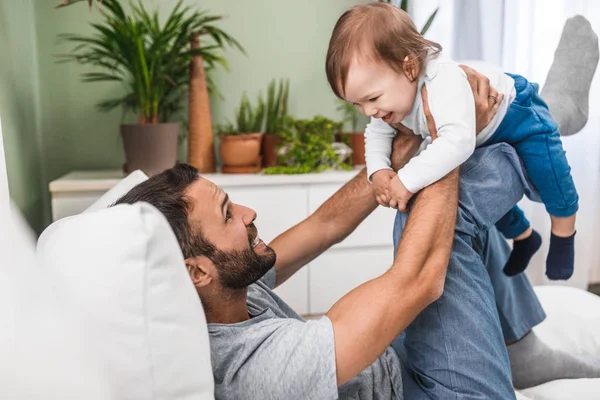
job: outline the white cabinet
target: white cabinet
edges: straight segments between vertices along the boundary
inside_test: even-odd
[[[391,242],[393,226],[393,221],[395,217],[395,210],[387,208],[378,207],[357,229],[342,242],[335,246],[337,248],[349,248],[379,246],[389,246]],[[317,208],[340,188],[346,182],[342,182],[338,184],[320,184],[312,185],[308,188],[309,206],[309,214],[314,212]]]
[[[362,283],[380,275],[390,267],[393,259],[392,230],[395,211],[379,207],[346,239],[309,264],[275,291],[300,314],[320,314],[325,312],[343,295]],[[263,240],[267,243],[278,235],[310,215],[330,196],[355,175],[357,171],[341,172],[337,171],[312,174],[285,176],[207,174],[202,176],[222,187],[229,195],[232,201],[254,209],[257,214],[256,225]],[[73,172],[51,183],[53,220],[81,212],[124,177],[119,171],[97,171],[93,172]]]
[[[309,309],[312,314],[321,314],[326,312],[345,294],[361,284],[379,276],[389,269],[393,260],[393,246],[380,246],[376,247],[356,247],[332,248],[311,263],[309,267]],[[391,234],[389,239],[391,243]]]

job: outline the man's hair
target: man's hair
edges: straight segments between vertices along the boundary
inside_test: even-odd
[[[337,97],[343,98],[350,62],[357,56],[363,59],[385,63],[395,71],[399,73],[404,73],[403,67],[404,61],[407,55],[416,73],[413,79],[420,75],[424,68],[428,58],[441,52],[442,48],[440,44],[426,39],[419,33],[408,14],[398,7],[384,3],[371,3],[364,5],[356,6],[345,12],[338,20],[334,28],[330,41],[326,59],[326,72],[329,84]]]
[[[192,205],[190,200],[185,193],[192,184],[199,179],[198,169],[187,164],[178,164],[177,166],[154,176],[139,184],[118,200],[114,205],[123,204],[133,204],[137,202],[147,202],[156,208],[165,216],[177,238],[185,259],[201,255],[211,256],[215,250],[214,246],[203,237],[200,226],[190,224],[188,217]]]

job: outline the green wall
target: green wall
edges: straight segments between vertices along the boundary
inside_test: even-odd
[[[39,126],[39,87],[37,75],[37,57],[34,13],[31,0],[0,0],[0,117],[2,121],[10,193],[13,200],[19,207],[33,228],[38,231],[44,227],[49,218],[49,201],[42,172],[43,156]]]
[[[13,73],[18,86],[14,89],[23,97],[19,108],[9,112],[9,118],[16,122],[21,143],[8,142],[8,146],[20,145],[19,156],[9,161],[9,179],[15,190],[13,194],[24,208],[38,207],[42,200],[47,203],[47,183],[72,170],[117,169],[125,162],[118,130],[123,116],[120,110],[106,114],[96,111],[95,104],[100,100],[115,96],[121,90],[118,84],[94,83],[82,83],[79,78],[82,68],[73,64],[57,64],[55,55],[69,51],[70,46],[57,40],[60,33],[90,33],[89,22],[101,19],[96,10],[89,12],[85,3],[59,10],[53,9],[58,0],[34,0],[36,7],[32,13],[32,0],[0,0],[11,12],[24,11],[9,25],[18,31],[13,45],[19,46],[19,59],[22,66],[14,66]],[[353,0],[185,0],[186,5],[194,5],[228,17],[221,26],[245,47],[248,56],[232,51],[225,54],[230,66],[230,72],[219,71],[213,75],[224,100],[213,98],[212,111],[214,124],[231,118],[244,90],[252,98],[275,77],[286,77],[290,79],[290,112],[299,117],[310,117],[317,114],[338,118],[335,99],[328,86],[324,71],[324,60],[330,34],[335,22],[344,10],[353,5],[365,1]],[[167,15],[177,0],[143,0],[149,10],[159,7],[161,15]],[[36,220],[49,221],[47,213],[34,216]],[[36,139],[36,121],[38,116],[41,141]],[[36,110],[37,90],[39,90],[39,114]],[[26,198],[29,192],[36,194],[31,198]],[[35,70],[36,57],[40,68]],[[38,170],[44,170],[44,176],[40,176]]]

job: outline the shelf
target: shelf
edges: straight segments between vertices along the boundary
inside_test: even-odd
[[[362,168],[349,171],[327,171],[320,173],[289,175],[238,174],[223,174],[219,173],[209,174],[202,174],[203,177],[222,187],[272,186],[312,184],[345,183],[357,174]],[[108,191],[126,176],[121,170],[103,170],[101,171],[73,171],[49,183],[50,192],[83,192]]]

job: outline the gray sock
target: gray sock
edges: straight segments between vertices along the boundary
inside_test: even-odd
[[[512,372],[513,384],[516,389],[523,389],[539,385],[553,380],[562,379],[595,378],[600,378],[600,357],[582,357],[574,356],[562,351],[552,349],[542,342],[532,331],[519,341],[507,346]]]
[[[575,134],[584,127],[588,119],[590,85],[597,66],[599,57],[598,38],[587,19],[580,15],[576,15],[566,21],[555,55],[554,60],[541,93],[541,97],[546,101],[553,117],[559,126],[559,132],[564,136]]]

